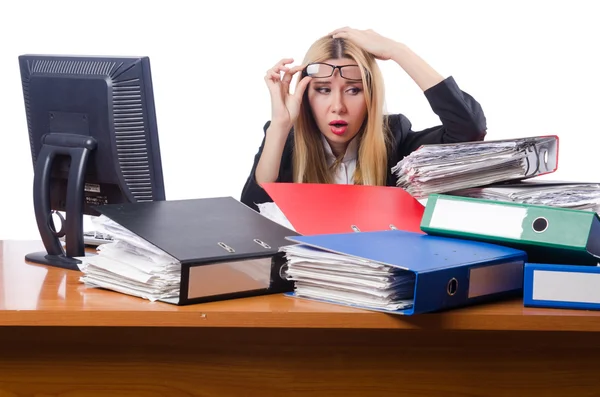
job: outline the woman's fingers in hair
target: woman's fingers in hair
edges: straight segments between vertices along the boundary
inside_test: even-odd
[[[328,34],[329,35],[334,36],[339,33],[345,32],[346,33],[350,30],[352,30],[352,28],[351,28],[347,26],[343,27],[336,29]]]
[[[352,31],[342,30],[337,32],[336,32],[331,35],[333,39],[334,38],[350,39],[353,37],[353,33]]]

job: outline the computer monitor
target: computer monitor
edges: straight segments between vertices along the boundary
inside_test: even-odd
[[[165,193],[149,57],[64,56],[60,55],[20,55],[19,61],[29,138],[34,167],[33,200],[37,225],[46,251],[26,254],[26,261],[79,271],[77,257],[84,256],[83,215],[99,215],[94,206],[109,204],[165,200]],[[60,214],[60,229],[53,224],[53,214]],[[64,237],[66,252],[59,240]]]

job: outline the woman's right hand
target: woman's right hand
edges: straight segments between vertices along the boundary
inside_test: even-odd
[[[294,75],[303,69],[301,65],[290,68],[286,66],[294,60],[290,58],[286,58],[281,60],[272,68],[267,71],[265,78],[271,97],[271,105],[272,109],[271,124],[280,127],[289,132],[299,114],[301,104],[303,95],[312,77],[306,76],[297,83],[294,94],[290,94],[290,84]],[[280,75],[283,71],[283,76]]]

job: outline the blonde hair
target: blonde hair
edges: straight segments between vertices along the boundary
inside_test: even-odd
[[[385,185],[387,176],[387,160],[389,140],[389,132],[384,122],[383,109],[384,98],[383,79],[379,68],[374,57],[351,42],[341,39],[333,39],[330,35],[319,39],[309,48],[303,63],[321,62],[331,59],[349,58],[355,61],[361,68],[362,79],[367,110],[367,114],[360,131],[354,139],[358,139],[358,155],[353,184],[374,185]],[[307,183],[332,183],[331,175],[333,168],[338,164],[337,160],[332,168],[328,167],[320,131],[316,124],[305,92],[301,106],[300,113],[294,125],[294,151],[293,158],[294,182]]]

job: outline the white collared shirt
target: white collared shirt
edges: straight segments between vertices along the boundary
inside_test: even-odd
[[[358,150],[358,139],[354,138],[349,144],[342,160],[336,169],[334,175],[333,174],[335,184],[353,184],[353,179],[356,167],[356,162]],[[322,141],[324,146],[327,163],[330,167],[335,161],[336,157],[333,153],[330,145],[323,135],[321,135]]]

